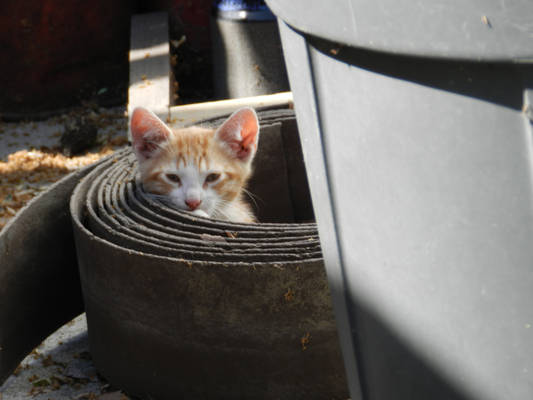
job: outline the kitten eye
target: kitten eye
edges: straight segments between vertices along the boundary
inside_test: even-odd
[[[166,176],[167,179],[175,183],[181,183],[181,180],[177,174],[167,173]]]
[[[212,173],[206,176],[205,180],[206,183],[211,183],[217,181],[220,177],[221,174],[219,173]]]

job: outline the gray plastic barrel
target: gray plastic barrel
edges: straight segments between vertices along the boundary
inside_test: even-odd
[[[281,36],[315,210],[349,383],[352,400],[475,399],[529,400],[533,398],[533,194],[532,175],[533,1],[467,1],[438,0],[425,2],[369,1],[267,0],[269,6],[279,19]]]

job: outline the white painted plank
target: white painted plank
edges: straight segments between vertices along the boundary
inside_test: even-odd
[[[292,92],[283,92],[280,93],[243,98],[216,101],[192,104],[180,106],[175,106],[170,108],[170,126],[177,128],[193,124],[199,121],[211,118],[215,118],[221,116],[231,113],[242,107],[249,106],[255,108],[274,106],[290,105],[293,101]]]

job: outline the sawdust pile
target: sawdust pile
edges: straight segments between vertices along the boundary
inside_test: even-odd
[[[58,151],[46,150],[21,150],[9,155],[6,162],[0,161],[0,231],[11,218],[34,197],[67,174],[76,169],[90,164],[113,152],[113,148],[127,143],[127,139],[123,136],[112,140],[95,152],[89,152],[80,156],[67,157]]]
[[[0,122],[0,144],[3,150],[7,150],[7,158],[0,158],[0,231],[11,218],[33,198],[64,176],[76,169],[93,163],[117,149],[127,144],[127,114],[124,107],[102,108],[94,104],[85,104],[68,112],[43,121],[8,123]],[[61,144],[62,135],[79,120],[94,127],[97,132],[97,140],[79,153],[70,157]],[[81,135],[86,134],[81,131],[75,134]]]

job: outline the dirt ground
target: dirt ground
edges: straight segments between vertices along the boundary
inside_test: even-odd
[[[76,109],[69,113],[42,121],[14,122],[0,122],[0,229],[30,200],[44,190],[51,184],[77,168],[94,162],[121,146],[127,144],[127,118],[125,114],[125,107],[117,107],[109,109],[87,106]],[[86,149],[78,154],[71,156],[64,155],[69,152],[62,149],[62,138],[66,130],[76,137],[76,121],[82,121],[83,126],[91,126],[96,133],[96,139],[86,145]],[[79,134],[84,134],[83,128]]]

